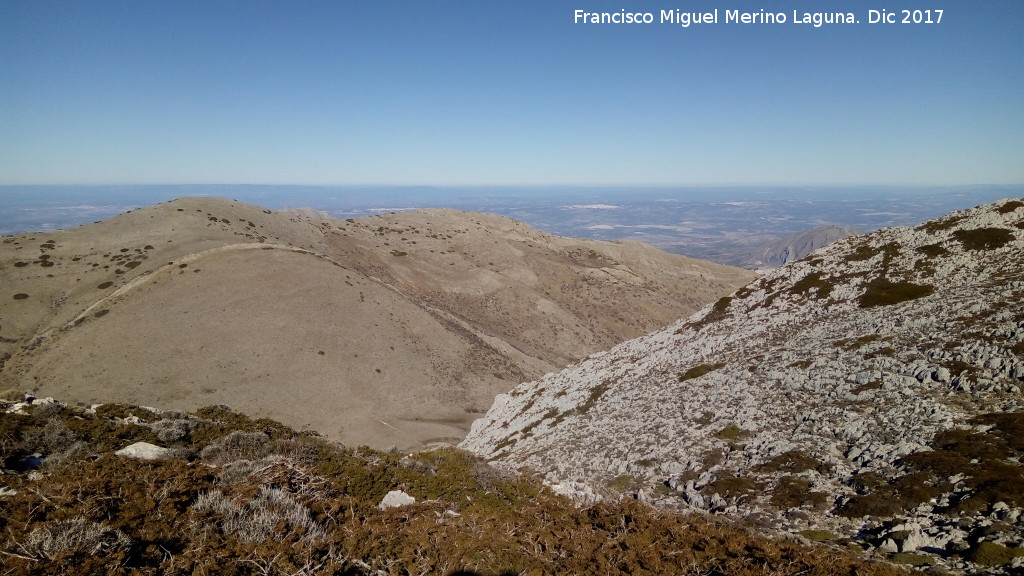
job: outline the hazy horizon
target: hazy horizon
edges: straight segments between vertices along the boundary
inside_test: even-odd
[[[1024,186],[923,187],[613,187],[553,186],[511,187],[356,186],[342,187],[292,186],[200,185],[186,186],[0,186],[0,234],[48,232],[102,220],[127,211],[185,196],[226,197],[272,209],[311,208],[338,219],[425,208],[447,208],[504,215],[555,235],[603,240],[638,240],[668,251],[725,263],[737,263],[742,252],[771,241],[825,225],[849,226],[866,233],[884,227],[916,224],[958,210],[1008,197],[1024,197]]]

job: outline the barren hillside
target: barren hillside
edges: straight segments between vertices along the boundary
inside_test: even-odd
[[[838,241],[800,261],[778,269],[688,318],[498,397],[461,446],[504,466],[539,471],[563,490],[584,498],[627,491],[657,506],[722,514],[817,539],[855,543],[873,554],[911,554],[916,564],[939,563],[957,571],[981,571],[987,566],[1021,566],[1024,553],[1024,397],[1024,201],[1003,200],[910,228],[893,228]]]
[[[223,403],[257,416],[270,416],[298,428],[312,428],[349,443],[406,448],[460,439],[497,393],[689,314],[752,279],[750,272],[671,255],[637,243],[609,243],[553,237],[506,218],[447,210],[428,210],[341,221],[277,211],[218,198],[182,198],[72,230],[5,237],[0,247],[0,350],[4,356],[0,385],[78,402],[119,401],[183,409]]]

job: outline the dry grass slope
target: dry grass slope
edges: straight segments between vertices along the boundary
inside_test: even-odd
[[[553,237],[506,218],[448,210],[428,210],[341,221],[271,210],[218,198],[182,198],[72,230],[5,237],[0,245],[0,284],[8,289],[0,304],[0,388],[17,388],[78,402],[116,401],[188,409],[223,403],[259,416],[271,416],[299,428],[315,429],[347,443],[412,449],[461,439],[499,392],[689,314],[751,279],[749,272],[671,255],[637,243],[606,243]]]

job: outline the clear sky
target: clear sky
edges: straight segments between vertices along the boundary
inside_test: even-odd
[[[866,2],[859,0],[545,0],[125,1],[0,0],[0,184],[147,184],[180,183],[482,185],[582,184],[589,185],[1024,184],[1024,2],[1018,0]],[[939,24],[867,24],[871,8],[945,10]],[[652,12],[653,24],[574,24],[575,10]],[[661,10],[705,11],[719,8],[719,23],[683,26],[658,22]],[[852,11],[860,24],[793,24],[793,11]],[[725,10],[757,11],[762,8],[787,15],[787,24],[725,24]]]

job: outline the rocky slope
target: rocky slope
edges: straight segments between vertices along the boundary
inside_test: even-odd
[[[757,269],[774,268],[803,258],[816,250],[841,239],[859,234],[857,230],[849,226],[830,225],[816,227],[794,235],[771,242],[745,255],[741,265],[748,268]]]
[[[610,243],[558,238],[505,218],[450,210],[426,210],[343,221],[277,211],[219,198],[183,198],[71,230],[4,237],[0,247],[0,391],[7,388],[79,402],[118,401],[188,410],[223,403],[257,416],[267,416],[356,445],[418,447],[437,441],[458,441],[498,393],[599,350],[665,325],[748,282],[752,273],[664,253],[638,243]]]
[[[1024,452],[1024,268],[1024,201],[1004,200],[910,228],[894,228],[841,240],[796,263],[779,268],[685,320],[500,395],[461,446],[506,467],[533,469],[579,499],[626,491],[657,506],[725,514],[765,527],[857,545],[873,553],[907,553],[921,563],[939,563],[958,571],[1017,565],[1024,554],[1024,476],[1018,459]]]

